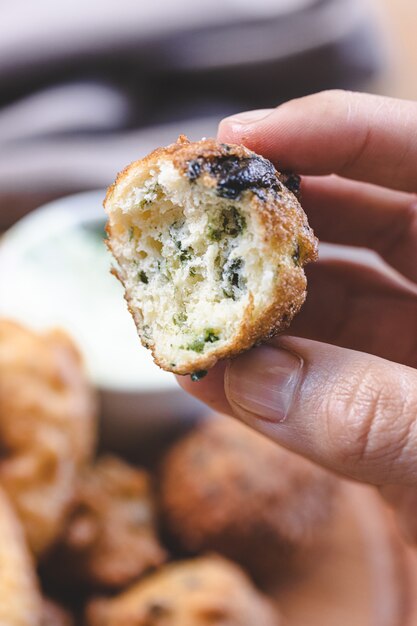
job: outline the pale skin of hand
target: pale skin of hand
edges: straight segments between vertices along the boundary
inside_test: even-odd
[[[277,168],[302,174],[302,205],[320,241],[372,248],[405,279],[401,284],[373,270],[347,262],[319,262],[307,268],[308,298],[301,312],[291,325],[290,334],[275,339],[266,347],[255,348],[231,361],[219,363],[198,384],[179,376],[180,385],[216,410],[233,415],[290,449],[340,474],[379,486],[382,492],[398,509],[404,528],[413,540],[417,538],[417,103],[342,91],[328,91],[288,102],[274,109],[249,112],[223,120],[218,131],[219,141],[243,144],[273,161]]]

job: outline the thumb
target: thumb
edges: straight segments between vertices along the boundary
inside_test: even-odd
[[[281,337],[267,345],[253,349],[228,364],[225,375],[225,392],[233,412],[244,422],[290,449],[342,474],[379,485],[389,483],[417,484],[417,370],[387,361],[374,356],[304,339]]]

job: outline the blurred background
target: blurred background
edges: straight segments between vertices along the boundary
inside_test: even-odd
[[[359,90],[417,100],[417,0],[86,0],[13,0],[0,2],[0,315],[41,331],[57,326],[66,329],[81,350],[89,381],[98,393],[98,424],[77,376],[78,366],[65,366],[65,355],[52,342],[46,353],[41,340],[22,342],[14,327],[0,337],[0,376],[7,380],[0,392],[0,523],[4,522],[3,485],[20,514],[29,540],[46,527],[38,557],[43,590],[74,610],[99,589],[116,592],[159,562],[146,547],[149,540],[166,542],[163,514],[155,528],[151,503],[163,492],[160,472],[156,476],[155,490],[147,491],[148,474],[136,473],[136,464],[155,467],[164,457],[165,445],[207,416],[207,409],[180,389],[173,375],[159,369],[140,344],[119,283],[110,273],[111,259],[103,241],[105,218],[102,203],[106,188],[125,165],[185,133],[192,139],[215,135],[220,118],[242,110],[275,106],[291,98],[330,88]],[[193,440],[188,461],[180,455],[171,490],[186,507],[177,529],[204,539],[200,549],[223,550],[210,541],[219,528],[219,546],[236,545],[260,563],[276,559],[277,589],[273,591],[289,625],[298,626],[403,626],[417,624],[417,552],[405,549],[390,514],[373,488],[338,480],[334,493],[300,461],[288,461],[288,451],[272,446],[279,462],[226,429],[239,429],[238,422],[224,419],[225,436]],[[1,617],[4,600],[26,607],[10,571],[26,584],[25,568],[18,566],[3,523],[0,540],[0,626],[11,625]],[[214,611],[205,603],[199,623],[230,623],[224,597],[235,585],[221,587],[215,578]],[[163,593],[147,603],[151,623],[171,622],[171,598]],[[323,244],[320,254],[336,254],[381,264],[373,253]],[[100,452],[112,452],[135,463],[135,468],[113,460],[91,465],[96,433]],[[185,599],[193,588],[200,594],[198,578],[185,580]],[[53,546],[57,551],[48,566],[44,557]],[[52,618],[41,625],[71,623]],[[295,555],[293,573],[285,559]],[[28,624],[39,624],[29,609]],[[280,554],[270,551],[276,538]],[[9,551],[11,569],[3,566]]]
[[[2,35],[0,46],[0,227],[4,229],[21,215],[52,198],[76,191],[107,186],[121,167],[159,144],[174,140],[180,131],[194,138],[213,134],[220,117],[242,109],[273,106],[289,98],[326,88],[338,87],[372,91],[409,98],[417,95],[415,26],[417,22],[417,7],[414,0],[216,0],[204,4],[189,0],[119,0],[117,5],[106,0],[75,1],[65,4],[44,0],[31,3],[19,0],[2,4]]]
[[[2,34],[0,45],[0,232],[9,232],[0,239],[0,315],[15,318],[38,329],[56,324],[67,328],[81,346],[93,382],[105,393],[104,415],[122,414],[134,419],[138,410],[150,416],[172,415],[175,406],[178,414],[195,414],[197,404],[181,399],[172,377],[154,367],[148,354],[141,353],[134,327],[124,305],[119,284],[108,273],[110,262],[102,242],[104,215],[101,206],[105,188],[126,164],[185,133],[192,139],[215,135],[220,118],[241,110],[274,106],[288,99],[331,87],[368,91],[406,98],[417,98],[417,43],[416,39],[417,3],[413,0],[216,0],[206,3],[187,0],[96,0],[60,3],[50,0],[2,2]],[[69,196],[39,215],[35,209],[46,202]],[[141,402],[131,392],[140,388]],[[87,195],[72,195],[98,189]],[[29,213],[16,227],[9,228]]]

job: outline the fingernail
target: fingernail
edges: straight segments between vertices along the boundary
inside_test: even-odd
[[[256,123],[262,120],[270,115],[274,109],[258,109],[239,113],[223,119],[221,124],[230,124],[247,125]]]
[[[228,399],[239,408],[269,422],[282,422],[288,415],[301,378],[303,363],[302,358],[280,347],[262,346],[248,352],[230,363],[226,373],[225,388]]]

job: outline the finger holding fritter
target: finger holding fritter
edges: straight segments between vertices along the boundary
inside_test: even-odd
[[[269,111],[258,121],[247,119],[240,120],[234,116],[224,119],[220,125],[218,135],[220,141],[241,142],[252,149],[260,152],[279,166],[301,174],[321,175],[334,173],[344,177],[409,192],[417,192],[417,102],[340,90],[328,90],[322,92],[291,100]]]

